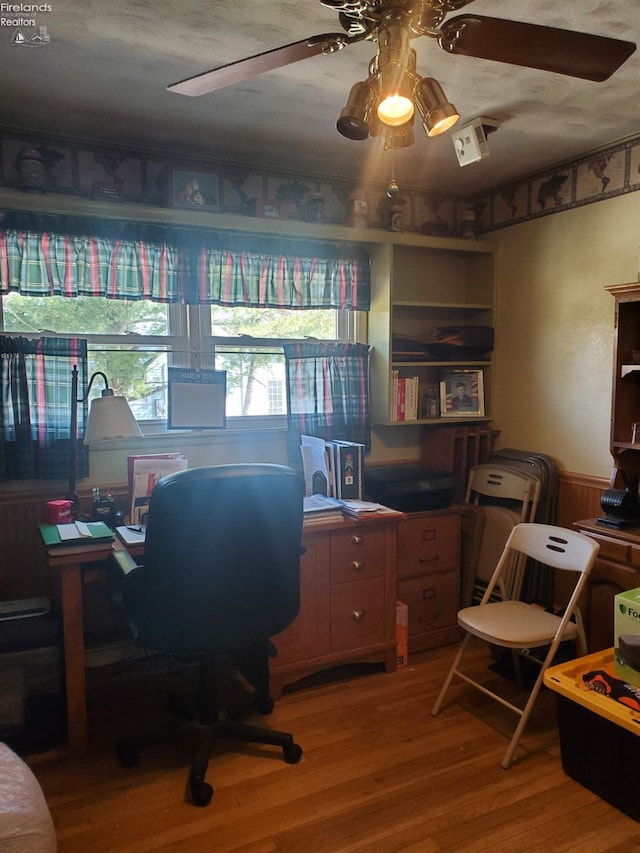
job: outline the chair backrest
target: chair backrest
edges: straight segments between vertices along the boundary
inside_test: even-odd
[[[477,504],[486,503],[495,503],[515,509],[519,514],[519,520],[523,522],[534,521],[540,497],[541,485],[539,479],[526,473],[498,465],[486,464],[481,464],[473,467],[470,471],[465,502]],[[483,497],[492,500],[483,502]]]
[[[508,571],[514,554],[529,557],[551,568],[576,572],[579,576],[567,608],[572,609],[598,554],[599,544],[594,540],[579,532],[552,525],[529,522],[517,524],[510,533],[502,555],[481,602],[485,603],[490,600],[494,586],[499,583],[503,572]]]
[[[519,523],[512,531],[504,548],[516,550],[555,569],[568,570],[589,573],[600,547],[596,541],[576,531],[552,525],[533,523]]]
[[[179,654],[226,651],[265,640],[287,627],[299,612],[299,578],[303,513],[303,484],[301,478],[289,467],[265,464],[233,464],[182,471],[161,479],[152,493],[147,520],[144,567],[140,574],[135,620],[140,645]]]

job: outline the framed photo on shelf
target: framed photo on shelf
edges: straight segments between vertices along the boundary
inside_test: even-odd
[[[215,173],[199,172],[182,169],[173,169],[170,174],[169,191],[169,206],[176,208],[198,209],[212,211],[218,211],[220,206],[219,193],[219,176]]]
[[[474,369],[452,369],[442,371],[440,382],[440,416],[444,418],[456,418],[483,417],[485,413],[483,371]]]

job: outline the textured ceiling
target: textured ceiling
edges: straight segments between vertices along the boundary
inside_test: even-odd
[[[376,46],[368,42],[354,44],[336,54],[312,58],[211,94],[191,98],[166,91],[166,85],[217,66],[323,32],[340,31],[336,13],[313,0],[51,0],[51,11],[19,15],[47,28],[50,42],[40,46],[11,44],[16,27],[0,24],[0,123],[2,127],[209,156],[218,159],[347,178],[386,181],[391,170],[391,152],[383,152],[380,140],[352,141],[339,136],[334,125],[353,82],[364,79]],[[477,59],[446,54],[433,38],[415,38],[418,74],[436,77],[466,122],[483,115],[501,121],[501,127],[489,137],[490,157],[461,169],[449,135],[429,140],[416,125],[416,145],[394,153],[398,183],[467,197],[640,132],[640,50],[607,81],[598,83]],[[640,43],[640,6],[635,0],[477,0],[462,11],[588,32]],[[38,28],[21,27],[28,36]]]

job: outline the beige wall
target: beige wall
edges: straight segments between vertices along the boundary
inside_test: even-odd
[[[633,193],[507,228],[493,234],[498,243],[495,393],[495,422],[501,433],[498,445],[550,454],[565,471],[608,477],[610,473],[609,430],[614,311],[614,300],[604,289],[605,285],[635,281],[639,274],[640,218],[640,193]]]

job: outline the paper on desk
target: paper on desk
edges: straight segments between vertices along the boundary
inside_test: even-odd
[[[86,524],[78,521],[78,522],[66,524],[60,524],[56,526],[61,541],[76,540],[80,538],[92,538],[92,533]]]

